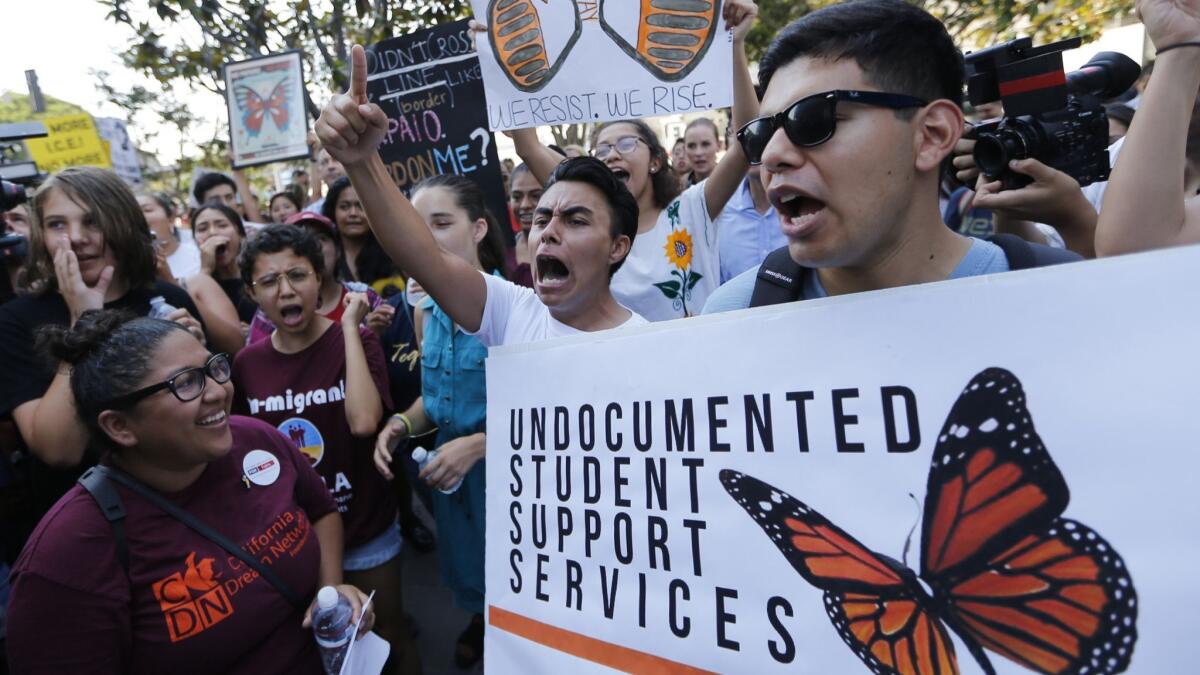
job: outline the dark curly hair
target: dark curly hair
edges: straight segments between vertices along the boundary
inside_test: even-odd
[[[109,402],[141,388],[154,362],[149,357],[165,338],[177,331],[191,335],[177,322],[136,316],[124,310],[90,310],[83,313],[73,326],[48,325],[40,329],[37,336],[37,349],[57,362],[69,364],[71,368],[70,384],[78,416],[87,428],[92,442],[105,448],[116,447],[98,425],[99,414],[110,407]]]
[[[310,262],[315,273],[319,276],[324,274],[324,258],[320,242],[306,228],[295,225],[272,224],[263,228],[244,244],[238,259],[242,281],[249,287],[253,284],[253,274],[256,261],[261,255],[275,253],[290,249],[295,255],[306,258]]]

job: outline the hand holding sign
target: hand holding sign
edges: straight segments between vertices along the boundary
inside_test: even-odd
[[[361,45],[354,45],[351,54],[351,76],[350,87],[346,94],[335,96],[325,107],[316,125],[317,136],[333,158],[347,166],[367,161],[376,154],[376,150],[387,133],[388,121],[386,115],[378,105],[369,102],[367,96],[367,68],[365,51]]]
[[[1200,41],[1200,0],[1140,0],[1137,4],[1137,10],[1155,46],[1160,49],[1169,45],[1192,41]]]
[[[758,13],[758,7],[753,0],[727,0],[722,10],[723,16],[727,25],[732,32],[734,41],[740,44],[744,41],[755,23],[755,19]]]

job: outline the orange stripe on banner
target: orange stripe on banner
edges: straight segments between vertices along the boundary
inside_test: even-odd
[[[631,673],[690,673],[698,675],[712,673],[663,658],[593,638],[545,623],[493,606],[489,606],[489,623],[495,627],[559,651],[618,670]]]

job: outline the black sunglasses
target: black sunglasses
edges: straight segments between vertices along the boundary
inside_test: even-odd
[[[168,389],[181,402],[191,401],[202,395],[209,377],[219,384],[227,383],[231,376],[231,366],[229,354],[219,353],[211,356],[203,366],[182,370],[167,380],[112,399],[105,404],[104,408],[116,410],[128,408],[140,401],[164,389]]]
[[[782,127],[790,141],[799,146],[810,147],[819,145],[829,140],[836,130],[836,108],[838,100],[893,109],[901,109],[926,106],[928,102],[912,96],[879,92],[850,90],[834,90],[805,97],[792,104],[782,112],[750,121],[737,132],[737,138],[750,164],[755,165],[761,164],[764,151],[777,130]]]

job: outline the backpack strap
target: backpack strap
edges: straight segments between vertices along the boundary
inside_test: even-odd
[[[750,306],[755,307],[785,303],[800,299],[805,268],[796,263],[791,257],[787,245],[769,253],[759,269],[752,294]]]
[[[986,239],[1001,248],[1007,258],[1010,270],[1014,271],[1060,264],[1082,260],[1081,256],[1071,251],[1029,242],[1017,236],[1009,234],[994,234]]]
[[[97,496],[97,501],[117,530],[117,521],[107,515],[114,496],[122,524],[125,516],[125,509],[111,482],[115,481],[128,488],[201,535],[220,546],[232,555],[238,558],[270,583],[298,610],[304,611],[309,604],[299,596],[269,567],[205,523],[131,476],[115,468],[98,465],[89,470],[80,481],[95,498],[97,493],[83,481],[87,477],[89,482],[104,484],[97,492],[111,491],[113,497],[105,496],[108,505]],[[123,525],[118,534],[119,546],[124,543]],[[126,545],[125,559],[123,563],[128,571],[128,554]],[[88,478],[89,474],[97,477]]]
[[[110,524],[113,530],[117,548],[117,557],[128,578],[129,572],[129,553],[124,524],[125,524],[126,512],[123,501],[113,485],[107,478],[101,466],[94,466],[86,471],[77,481],[92,497],[100,507],[101,511]]]

